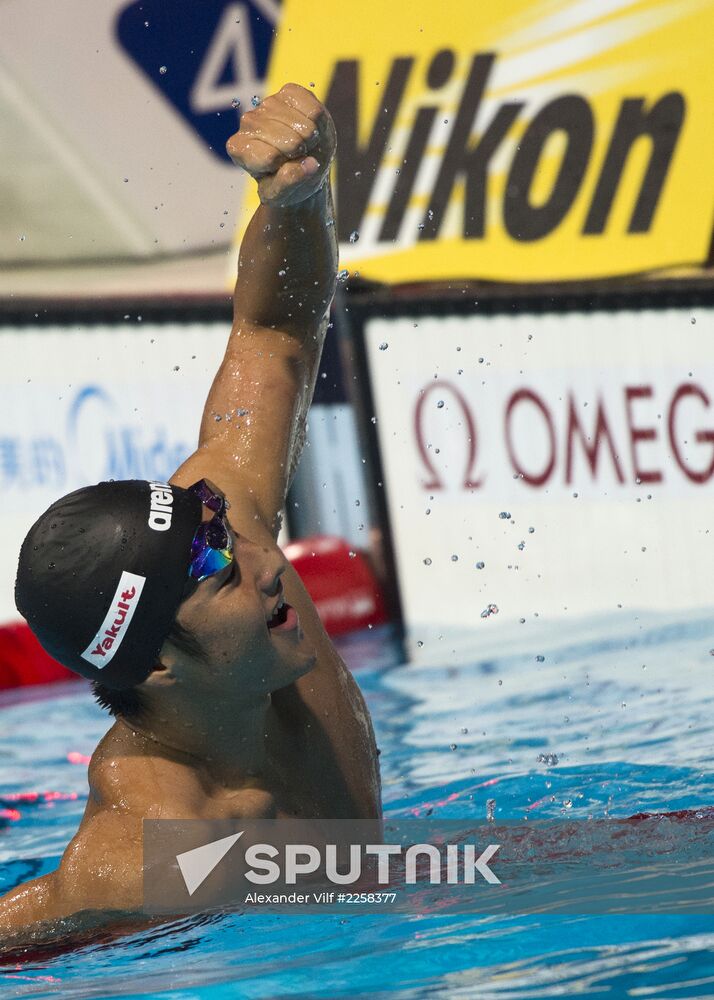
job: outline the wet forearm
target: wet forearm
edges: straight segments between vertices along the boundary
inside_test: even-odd
[[[0,949],[15,943],[31,939],[33,932],[39,923],[54,916],[54,887],[55,877],[53,873],[20,885],[0,898]]]
[[[330,184],[326,183],[320,190],[296,206],[283,209],[262,204],[252,218],[241,245],[238,275],[234,296],[234,324],[237,328],[244,322],[280,330],[302,339],[313,336],[320,330],[334,294],[338,257]]]
[[[120,910],[121,900],[114,905],[108,898],[106,908],[87,905],[80,887],[76,892],[65,892],[56,872],[49,874],[19,886],[0,899],[0,957],[4,957],[29,946],[75,938],[107,928],[120,932],[124,926],[133,930],[156,923],[156,918],[149,918],[142,912],[138,903]]]

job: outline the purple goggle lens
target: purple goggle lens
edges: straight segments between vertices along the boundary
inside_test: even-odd
[[[204,505],[214,512],[214,516],[210,521],[201,523],[196,530],[192,543],[189,576],[199,582],[219,572],[231,563],[233,559],[231,534],[225,519],[225,513],[228,505],[226,500],[209,486],[204,479],[189,487],[189,491],[198,497]]]

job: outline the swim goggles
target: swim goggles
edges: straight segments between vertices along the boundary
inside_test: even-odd
[[[199,498],[204,505],[214,512],[213,518],[200,524],[195,533],[191,548],[191,558],[188,575],[199,582],[221,571],[233,561],[232,538],[225,516],[228,505],[226,499],[215,491],[204,478],[187,489]]]

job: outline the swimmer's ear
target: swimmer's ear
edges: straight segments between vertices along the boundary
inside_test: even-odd
[[[171,686],[177,682],[177,677],[173,668],[175,661],[171,654],[170,648],[165,644],[161,651],[160,658],[156,663],[153,669],[141,686],[142,688],[150,690],[156,690]]]

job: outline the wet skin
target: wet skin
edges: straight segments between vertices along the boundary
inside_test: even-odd
[[[267,531],[257,543],[240,534],[234,539],[235,565],[201,583],[183,605],[178,619],[205,644],[202,657],[177,655],[165,647],[162,664],[141,687],[150,691],[150,714],[136,723],[119,718],[96,748],[88,771],[90,795],[80,827],[65,851],[58,871],[20,887],[0,901],[0,955],[27,941],[53,940],[110,926],[134,929],[142,925],[142,819],[204,819],[296,817],[311,818],[380,818],[381,812],[377,752],[369,716],[359,689],[323,629],[310,597]],[[299,625],[291,629],[267,631],[271,609],[283,596],[297,612]]]
[[[154,670],[140,687],[146,710],[139,719],[118,719],[98,746],[89,768],[90,791],[85,815],[56,872],[17,888],[0,901],[0,953],[6,943],[52,939],[137,918],[141,908],[143,818],[295,817],[360,818],[380,817],[379,768],[370,719],[361,693],[323,629],[312,601],[277,545],[279,519],[300,454],[328,322],[338,262],[329,172],[336,146],[335,123],[313,92],[292,83],[241,116],[240,129],[227,145],[228,155],[256,181],[261,202],[243,238],[233,302],[234,320],[224,356],[205,405],[197,449],[170,481],[185,488],[205,477],[217,485],[229,501],[236,564],[198,585],[180,607],[178,619],[200,642],[200,656],[165,642]],[[268,621],[282,594],[299,616],[287,619],[285,628],[268,630]]]
[[[327,637],[304,587],[276,544],[266,535],[259,544],[232,530],[234,563],[199,585],[182,606],[177,620],[195,635],[202,647],[202,656],[163,657],[169,665],[153,678],[151,723],[118,721],[98,748],[89,773],[95,799],[105,805],[116,800],[116,772],[122,767],[121,801],[140,811],[182,809],[197,817],[300,815],[341,818],[378,816],[380,812],[379,783],[375,747],[369,717],[356,684]],[[284,602],[294,609],[283,626],[267,628],[275,608]]]

